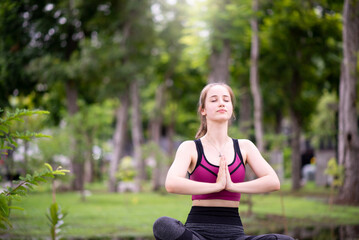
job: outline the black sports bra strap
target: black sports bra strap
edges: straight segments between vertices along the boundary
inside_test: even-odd
[[[197,167],[201,162],[203,154],[203,147],[200,139],[197,139],[193,141],[195,142],[198,155],[197,162],[195,168],[197,168]]]
[[[203,147],[200,139],[197,139],[193,141],[195,142],[198,154],[199,157],[203,155]]]
[[[238,155],[243,165],[244,166],[245,166],[242,154],[241,153],[238,141],[238,139],[233,139],[235,151]]]

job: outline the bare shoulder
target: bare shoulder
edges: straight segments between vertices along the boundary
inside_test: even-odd
[[[183,142],[179,145],[177,152],[178,151],[187,151],[196,149],[195,142],[191,140],[187,140]]]
[[[251,148],[255,147],[254,143],[251,141],[247,139],[238,139],[238,143],[240,148],[244,150],[247,150]]]
[[[247,139],[238,139],[238,143],[240,148],[241,154],[242,154],[244,163],[247,163],[248,158],[249,154],[255,150],[256,148],[256,147],[253,142]]]
[[[192,157],[196,152],[196,146],[194,141],[192,140],[187,140],[183,142],[179,145],[179,146],[177,150],[177,155],[182,155],[180,156],[186,155],[190,155]]]
[[[189,140],[181,143],[177,150],[176,155],[174,162],[174,164],[178,167],[183,165],[185,171],[187,172],[188,169],[192,169],[195,164],[195,160],[197,159],[197,155],[196,146],[194,141]]]

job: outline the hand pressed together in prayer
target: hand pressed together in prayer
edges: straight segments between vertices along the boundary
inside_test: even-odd
[[[225,156],[221,156],[220,159],[219,169],[216,183],[220,185],[221,187],[220,191],[225,189],[226,190],[230,191],[230,190],[233,185],[233,184],[228,167],[228,166],[226,162]]]

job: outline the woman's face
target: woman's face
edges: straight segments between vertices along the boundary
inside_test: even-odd
[[[232,103],[230,94],[226,87],[221,85],[215,85],[208,90],[207,95],[205,101],[205,106],[203,110],[202,108],[201,114],[205,116],[206,116],[207,120],[212,120],[217,121],[224,120],[228,120],[231,118],[233,111],[233,105]]]

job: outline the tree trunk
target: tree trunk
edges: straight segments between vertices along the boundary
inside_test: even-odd
[[[83,159],[81,155],[78,151],[78,143],[74,135],[78,134],[77,129],[73,129],[73,135],[71,135],[71,155],[70,157],[72,173],[74,177],[72,181],[71,188],[72,190],[83,191],[84,187],[84,163]],[[75,115],[79,110],[77,103],[78,93],[76,85],[73,80],[67,80],[66,85],[67,108],[67,109],[71,117]]]
[[[262,99],[259,81],[258,61],[259,59],[259,46],[258,25],[258,21],[256,15],[258,11],[259,7],[258,0],[252,0],[252,7],[253,15],[251,19],[251,28],[252,32],[251,41],[251,56],[250,79],[250,84],[254,105],[254,121],[255,139],[256,145],[261,153],[264,151],[262,119]],[[252,215],[252,210],[253,204],[251,194],[248,197],[248,215]],[[249,171],[248,178],[251,179],[256,178],[252,169]]]
[[[70,116],[72,116],[76,114],[79,110],[77,103],[78,95],[78,93],[76,85],[74,81],[72,80],[70,80],[66,82],[66,91],[67,105],[67,109],[69,113]]]
[[[115,131],[113,137],[113,141],[114,147],[109,170],[109,175],[108,190],[111,192],[117,192],[117,185],[116,174],[118,170],[118,166],[124,150],[124,145],[126,133],[126,129],[128,116],[129,100],[129,94],[126,89],[120,97],[120,102],[121,106],[116,110],[116,126]],[[126,48],[126,44],[128,40],[132,26],[130,19],[127,19],[124,24],[121,30],[122,32],[122,38],[120,43],[120,47],[124,49]],[[127,60],[126,55],[122,60],[124,66]]]
[[[139,186],[138,190],[141,186],[141,182],[145,180],[146,179],[145,162],[142,156],[141,146],[143,141],[143,134],[141,117],[140,106],[140,98],[138,86],[138,80],[134,80],[131,85],[132,115],[132,141],[134,149],[133,159],[135,164],[136,164],[138,174],[136,178],[137,178],[137,183]]]
[[[158,149],[161,149],[160,142],[161,134],[161,130],[163,118],[162,113],[162,107],[164,104],[164,96],[166,89],[166,81],[160,85],[157,90],[156,95],[156,100],[154,114],[153,118],[152,118],[150,126],[151,126],[151,139],[154,143],[158,145]],[[156,160],[156,166],[154,169],[152,182],[153,180],[153,185],[152,187],[154,191],[158,191],[163,184],[164,183],[161,184],[162,163],[157,158]]]
[[[345,168],[344,182],[340,189],[340,192],[336,202],[348,204],[359,205],[359,191],[356,190],[359,184],[359,147],[358,124],[358,118],[356,110],[358,73],[357,68],[357,59],[359,47],[359,1],[355,0],[345,0],[343,14],[343,63],[341,69],[339,111],[339,120],[338,149],[339,163],[343,164]]]
[[[229,82],[229,71],[230,49],[230,41],[227,39],[223,39],[222,42],[222,48],[218,49],[213,47],[212,52],[210,59],[210,67],[211,71],[209,76],[208,79],[208,83],[220,82],[227,83]]]
[[[108,187],[110,192],[117,192],[117,187],[116,174],[118,169],[119,161],[123,154],[124,146],[127,121],[128,117],[128,113],[129,99],[128,92],[125,91],[121,97],[120,96],[120,101],[121,105],[116,111],[116,126],[115,131],[113,137],[113,141],[114,147],[109,170],[109,183]]]
[[[241,134],[243,134],[245,138],[250,138],[250,132],[252,123],[251,112],[251,97],[249,91],[245,90],[239,97],[240,106],[239,121],[239,126]]]
[[[167,147],[167,155],[170,157],[167,159],[174,159],[175,155],[175,142],[174,138],[175,134],[175,121],[176,111],[176,107],[175,107],[171,109],[171,118],[169,124],[166,129]],[[161,182],[165,182],[167,173],[169,169],[170,165],[171,164],[167,161],[165,161],[161,167],[162,174],[161,175]]]
[[[155,102],[154,114],[151,120],[151,130],[150,128],[151,134],[151,140],[158,144],[160,143],[161,132],[162,120],[163,116],[162,115],[162,107],[164,102],[164,98],[165,88],[166,88],[165,83],[163,83],[158,86],[156,93]]]
[[[300,141],[300,131],[301,133],[300,125],[300,121],[297,115],[294,111],[295,110],[291,109],[290,116],[292,127],[291,139],[290,141],[292,152],[291,161],[292,159],[292,190],[296,190],[300,189],[301,185],[300,184],[300,170],[301,166]]]
[[[94,160],[92,154],[93,140],[90,132],[86,132],[84,136],[86,143],[86,149],[84,152],[84,158],[85,162],[84,171],[84,181],[88,183],[93,182],[95,173],[94,172]]]
[[[251,42],[252,40],[251,49],[251,59],[250,76],[250,80],[251,90],[253,98],[254,104],[254,121],[255,131],[256,145],[261,153],[264,149],[263,133],[262,114],[262,99],[259,82],[258,60],[259,58],[259,48],[258,25],[258,21],[256,16],[253,16],[251,20],[252,37]],[[252,0],[252,6],[253,14],[256,14],[258,11],[258,0]]]
[[[78,151],[78,142],[74,135],[79,134],[77,129],[73,129],[73,135],[70,136],[71,146],[71,154],[70,159],[72,171],[71,171],[74,177],[71,186],[72,190],[79,190],[82,192],[84,188],[84,163],[83,159],[81,155]],[[75,115],[79,110],[77,103],[78,97],[78,92],[77,88],[76,83],[73,79],[68,79],[65,84],[66,91],[67,105],[67,110],[70,116],[71,117]],[[75,31],[74,24],[67,24],[67,30],[66,47],[64,51],[65,59],[69,61],[73,52],[75,51],[78,45],[78,41],[75,41],[72,37]],[[74,0],[69,0],[68,5],[69,21],[73,21],[75,18],[74,13],[75,9]],[[75,126],[70,126],[73,128]]]
[[[345,106],[344,102],[345,103],[344,99],[347,89],[347,84],[344,84],[344,61],[343,59],[341,66],[340,82],[339,87],[339,96],[338,123],[338,161],[340,165],[344,166],[345,146],[345,142],[342,136],[341,136],[344,132],[345,120],[343,112]]]
[[[176,111],[177,110],[173,109],[171,111],[171,119],[169,124],[167,128],[168,147],[168,155],[172,157],[174,157],[175,153],[175,144],[174,140],[175,132],[175,121]]]

